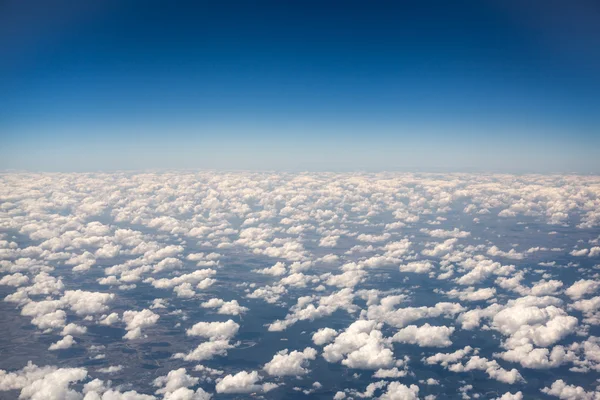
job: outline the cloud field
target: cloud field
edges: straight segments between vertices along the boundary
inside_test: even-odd
[[[0,181],[0,399],[177,400],[234,398],[299,399],[545,399],[600,400],[600,176],[542,175],[365,173],[206,172],[64,174],[60,173],[2,173]]]

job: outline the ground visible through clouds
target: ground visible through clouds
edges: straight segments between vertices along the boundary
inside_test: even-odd
[[[379,173],[375,174],[170,172],[166,173],[59,174],[7,173],[0,175],[0,340],[0,399],[207,399],[211,398],[434,399],[600,399],[600,176]]]

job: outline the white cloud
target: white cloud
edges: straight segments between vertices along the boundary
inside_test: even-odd
[[[271,361],[266,364],[263,369],[270,375],[279,376],[285,376],[289,375],[296,376],[308,374],[309,370],[305,367],[309,366],[307,361],[316,359],[317,352],[314,348],[306,347],[302,352],[298,351],[293,351],[288,353],[287,349],[281,351],[276,354]]]
[[[432,262],[426,261],[415,261],[399,266],[400,272],[409,272],[418,273],[422,274],[427,273],[432,270],[433,266]]]
[[[213,298],[205,302],[201,303],[201,307],[206,308],[218,308],[217,313],[227,315],[239,315],[244,313],[248,311],[247,307],[240,306],[237,300],[232,300],[227,302],[221,299]]]
[[[570,297],[574,300],[578,300],[586,295],[591,294],[597,291],[600,287],[600,281],[596,280],[589,280],[581,279],[569,287],[564,293]]]
[[[337,336],[338,332],[331,328],[322,328],[313,334],[312,340],[315,345],[321,346],[325,344],[329,343]]]
[[[476,301],[482,301],[487,300],[493,298],[496,294],[496,288],[481,288],[476,290],[474,287],[470,287],[462,291],[455,289],[444,293],[451,298],[457,298],[463,301],[467,301],[471,302]]]
[[[187,388],[196,385],[200,379],[191,376],[187,374],[187,370],[184,368],[180,368],[178,369],[169,371],[167,375],[159,377],[153,380],[153,385],[160,388],[156,390],[156,394],[169,394],[174,392],[181,388]]]
[[[112,314],[101,316],[103,317],[99,320],[99,324],[109,326],[114,324],[120,321],[119,315],[116,313],[110,313]]]
[[[589,250],[586,248],[578,250],[575,250],[577,249],[571,251],[569,254],[573,256],[584,256],[588,254]]]
[[[22,369],[15,372],[8,372],[0,369],[0,391],[16,390],[20,390],[19,398],[24,399],[40,400],[45,399],[77,399],[81,398],[80,394],[70,387],[74,383],[82,381],[87,378],[87,371],[83,368],[59,368],[52,366],[39,367],[29,362],[27,366]]]
[[[429,324],[425,324],[419,327],[415,325],[411,325],[399,330],[393,337],[391,341],[403,343],[416,344],[421,347],[445,347],[450,346],[452,342],[449,337],[451,336],[455,329],[454,327],[438,326],[432,326]]]
[[[337,336],[333,343],[326,346],[323,350],[323,356],[329,363],[340,362],[349,368],[368,369],[373,369],[386,368],[392,366],[395,361],[390,341],[385,339],[379,329],[379,325],[374,321],[359,320],[350,325],[346,330]]]
[[[98,314],[108,311],[108,306],[107,304],[115,298],[115,294],[108,293],[92,292],[80,290],[69,290],[64,292],[64,296],[60,299],[68,305],[72,311],[79,315],[85,315]]]
[[[384,400],[414,400],[418,399],[419,390],[420,390],[418,386],[414,385],[407,386],[399,382],[390,382],[385,393],[380,396],[379,399]]]
[[[228,393],[233,394],[237,393],[241,394],[258,393],[267,392],[277,387],[277,384],[267,383],[260,384],[259,382],[263,379],[259,376],[257,371],[253,371],[249,373],[245,371],[242,371],[234,375],[228,375],[224,377],[216,384],[216,393]]]
[[[186,361],[200,361],[209,360],[217,356],[223,356],[227,355],[227,350],[236,347],[227,340],[223,340],[217,339],[202,343],[188,353],[177,353],[172,357],[179,359],[183,359]]]
[[[495,399],[496,400],[521,400],[523,399],[523,395],[521,391],[520,391],[513,394],[511,392],[507,392],[502,395],[502,396]]]
[[[227,340],[236,335],[240,326],[231,319],[225,322],[198,322],[185,332],[189,336],[198,336],[214,340],[219,339],[223,339]]]
[[[62,336],[71,335],[76,335],[76,336],[85,334],[87,331],[87,327],[81,326],[74,323],[70,323],[64,327],[61,333]]]
[[[600,392],[588,392],[582,387],[573,385],[569,385],[561,379],[554,381],[550,387],[545,387],[541,389],[541,392],[551,396],[557,397],[564,400],[595,400],[600,398]]]
[[[261,274],[274,276],[276,277],[280,276],[285,275],[287,271],[283,262],[277,262],[277,263],[270,267],[262,269],[257,269],[252,271]]]
[[[313,303],[314,298],[310,296],[305,296],[298,299],[297,304],[290,309],[290,313],[285,318],[285,320],[279,320],[274,322],[269,325],[269,331],[281,331],[301,320],[313,320],[317,318],[321,318],[332,314],[339,309],[344,309],[349,312],[355,311],[358,308],[353,304],[354,294],[350,288],[346,288],[327,296],[320,297],[316,307]]]
[[[51,344],[48,350],[52,351],[54,350],[58,350],[67,349],[73,346],[76,342],[71,335],[67,335],[55,343]]]
[[[140,329],[155,325],[160,317],[158,314],[156,314],[150,310],[146,309],[140,311],[134,311],[130,310],[123,313],[122,319],[126,324],[126,330],[128,331],[124,338],[130,340],[137,339],[143,336]]]
[[[18,272],[13,274],[3,276],[0,280],[0,285],[5,285],[9,286],[18,287],[23,285],[29,282],[29,278],[27,276]]]

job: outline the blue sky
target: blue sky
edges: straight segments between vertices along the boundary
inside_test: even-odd
[[[436,1],[414,2],[305,1],[301,2],[161,2],[109,1],[78,4],[62,1],[24,3],[9,0],[0,14],[0,168],[73,171],[158,168],[278,169],[307,170],[475,170],[521,172],[600,172],[597,151],[600,147],[600,8],[593,2],[523,2]]]

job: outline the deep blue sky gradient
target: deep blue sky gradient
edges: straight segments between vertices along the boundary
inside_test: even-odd
[[[143,1],[9,1],[0,4],[0,168],[75,170],[161,168],[292,169],[385,169],[600,172],[600,4],[596,1],[260,1],[176,2]]]

